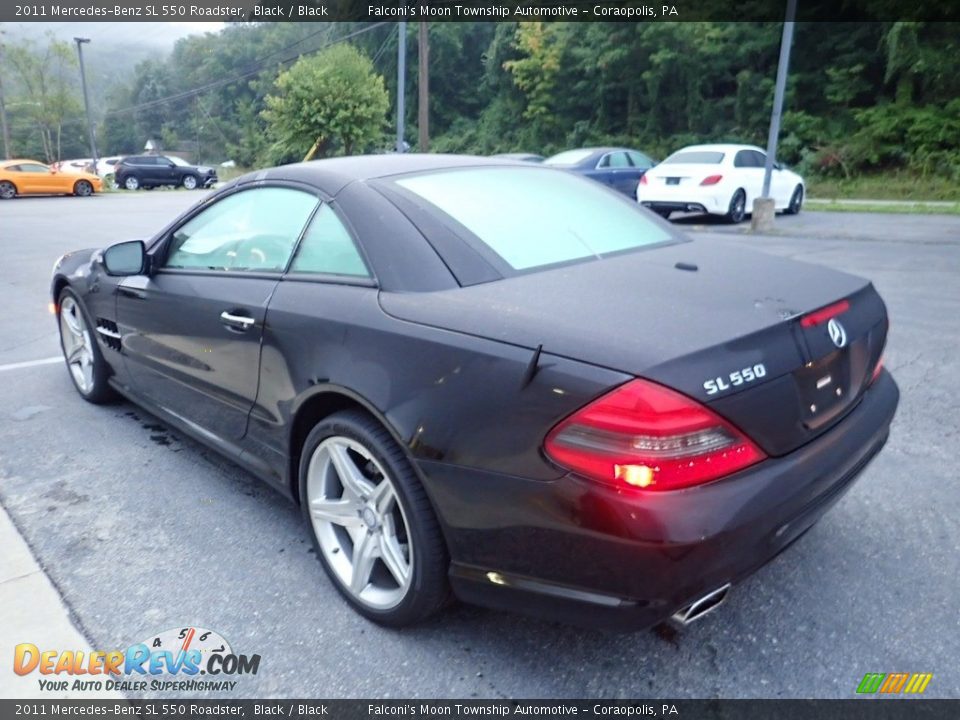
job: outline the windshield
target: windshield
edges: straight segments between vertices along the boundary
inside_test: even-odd
[[[604,257],[610,254],[673,240],[671,233],[644,210],[593,181],[565,172],[532,168],[476,168],[428,173],[399,179],[393,182],[430,203],[463,226],[514,270],[527,270],[578,260]]]
[[[588,149],[573,150],[565,151],[546,159],[544,163],[548,165],[574,165],[582,161],[594,153],[595,151]]]
[[[681,151],[665,159],[662,164],[717,164],[721,163],[724,157],[724,153],[717,151]]]
[[[170,161],[172,161],[176,165],[182,167],[190,167],[190,164],[183,160],[183,159],[176,156],[167,156]]]

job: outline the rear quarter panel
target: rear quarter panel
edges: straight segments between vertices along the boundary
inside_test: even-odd
[[[625,374],[550,355],[541,355],[538,371],[527,385],[523,384],[534,350],[396,319],[381,311],[375,288],[286,280],[280,282],[269,307],[263,343],[259,392],[248,431],[251,450],[282,462],[289,449],[292,418],[315,394],[331,392],[344,393],[359,400],[381,418],[414,460],[427,460],[544,480],[555,479],[564,473],[544,458],[541,447],[544,436],[555,423],[609,388],[629,379]]]

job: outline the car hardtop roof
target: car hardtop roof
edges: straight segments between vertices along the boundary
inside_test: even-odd
[[[341,189],[352,182],[383,178],[411,173],[473,167],[521,167],[527,169],[537,169],[538,165],[504,158],[491,158],[478,156],[445,154],[412,154],[404,153],[340,157],[290,164],[253,172],[238,178],[237,183],[243,184],[260,180],[290,180],[312,185],[331,195],[335,194]]]
[[[727,143],[718,143],[714,144],[703,144],[684,146],[670,154],[673,155],[681,152],[696,151],[735,152],[742,150],[753,150],[765,153],[765,150],[755,145]]]

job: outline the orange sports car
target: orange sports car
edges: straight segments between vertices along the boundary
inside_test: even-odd
[[[71,194],[79,196],[87,196],[102,191],[102,181],[98,176],[87,173],[61,173],[37,161],[19,159],[0,162],[0,199],[11,199],[17,195],[36,194]]]

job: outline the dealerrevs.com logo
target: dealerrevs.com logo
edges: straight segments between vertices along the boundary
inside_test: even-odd
[[[195,692],[204,691],[232,691],[239,682],[232,677],[257,674],[261,655],[236,654],[224,638],[214,631],[198,627],[185,627],[168,630],[121,650],[93,651],[42,649],[30,642],[15,645],[13,667],[15,673],[22,676],[38,673],[39,690],[48,691],[94,691],[107,690],[132,692],[159,691]]]

